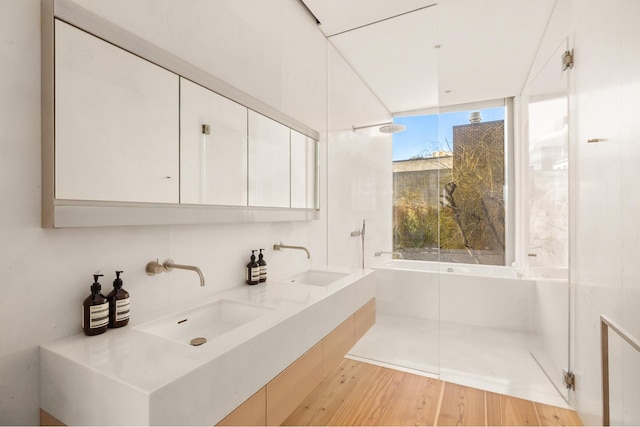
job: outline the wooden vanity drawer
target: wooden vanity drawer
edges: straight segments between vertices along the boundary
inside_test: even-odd
[[[306,397],[322,380],[322,342],[319,342],[267,384],[267,425],[280,425]]]

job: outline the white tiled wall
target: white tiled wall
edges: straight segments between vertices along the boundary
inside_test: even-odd
[[[638,265],[638,254],[640,254],[640,189],[634,184],[639,181],[638,164],[640,157],[640,122],[636,119],[639,112],[638,101],[640,97],[640,55],[638,55],[638,44],[640,40],[640,28],[637,24],[637,19],[640,15],[640,2],[629,0],[621,2],[620,18],[621,106],[622,173],[622,270],[622,322],[629,332],[640,339],[640,269]],[[640,425],[640,355],[625,344],[622,361],[623,373],[622,403],[623,407],[623,422],[628,425]]]
[[[365,236],[364,259],[367,269],[380,259],[373,256],[376,251],[391,251],[392,179],[392,138],[390,134],[379,133],[376,128],[353,131],[352,126],[362,126],[390,121],[390,114],[373,95],[333,46],[328,44],[328,61],[329,66],[328,83],[329,110],[328,115],[328,189],[330,196],[328,209],[329,215],[328,233],[329,263],[335,265],[358,267],[362,265],[362,237],[351,237],[350,232],[361,229],[365,219]]]

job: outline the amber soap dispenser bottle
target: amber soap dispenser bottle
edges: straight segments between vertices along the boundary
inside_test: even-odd
[[[246,283],[249,285],[255,285],[259,283],[260,279],[260,267],[256,261],[255,252],[257,251],[252,250],[250,261],[246,267]]]
[[[109,319],[109,306],[106,297],[100,293],[101,289],[101,285],[98,281],[102,274],[94,274],[94,282],[91,286],[91,295],[84,300],[83,305],[83,312],[82,325],[84,333],[89,336],[96,335],[103,333],[107,330]]]
[[[109,321],[108,328],[117,328],[122,327],[128,324],[130,313],[130,297],[128,292],[122,288],[123,282],[119,275],[124,271],[116,271],[116,278],[113,283],[113,290],[106,296],[109,306]]]
[[[257,262],[259,266],[260,277],[259,278],[259,282],[262,283],[267,281],[267,264],[265,260],[262,251],[266,249],[259,249],[259,257]]]

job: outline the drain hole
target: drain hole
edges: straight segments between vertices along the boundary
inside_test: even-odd
[[[199,346],[207,342],[206,338],[202,337],[196,337],[198,338],[193,338],[190,342],[191,345],[194,346]]]
[[[185,319],[178,321],[177,324],[180,324],[185,322],[189,319]]]

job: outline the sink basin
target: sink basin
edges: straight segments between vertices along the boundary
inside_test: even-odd
[[[286,281],[293,283],[297,283],[316,286],[326,286],[342,278],[347,276],[348,274],[344,273],[324,271],[318,270],[309,270],[305,272],[290,278]]]
[[[185,344],[200,345],[204,343],[201,338],[205,338],[205,342],[213,339],[262,316],[273,312],[274,308],[239,302],[231,300],[222,299],[212,303],[140,325],[136,329],[140,331]]]

